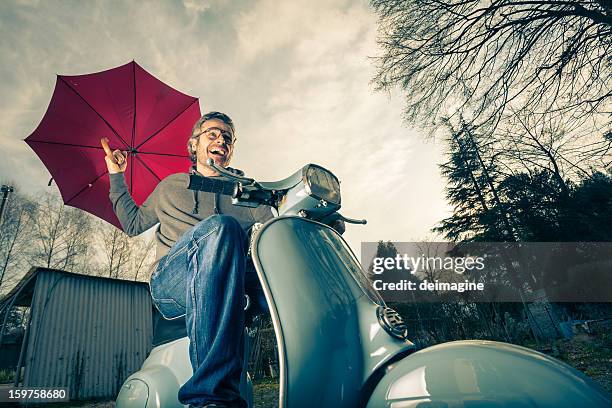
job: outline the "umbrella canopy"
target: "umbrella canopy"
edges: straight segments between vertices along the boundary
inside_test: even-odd
[[[48,108],[40,124],[25,140],[46,166],[58,186],[65,204],[82,209],[103,219],[120,228],[120,224],[114,213],[108,196],[109,188],[109,178],[100,139],[104,137],[108,138],[111,148],[126,151],[128,155],[128,167],[124,175],[130,192],[138,206],[144,201],[162,179],[171,174],[188,170],[190,164],[186,149],[192,127],[200,116],[198,99],[180,92],[163,83],[133,61],[125,65],[97,73],[73,76],[58,75],[53,95]]]

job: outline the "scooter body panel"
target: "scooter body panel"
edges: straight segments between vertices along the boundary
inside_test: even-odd
[[[385,304],[371,287],[363,270],[348,246],[336,231],[323,224],[299,217],[288,216],[272,219],[261,228],[255,240],[253,257],[271,312],[279,349],[280,369],[280,405],[293,408],[318,406],[339,408],[359,406],[362,385],[374,370],[397,353],[413,348],[412,343],[392,337],[382,329],[377,319],[376,309]]]
[[[371,396],[367,408],[459,407],[534,408],[582,407],[612,407],[611,397],[590,379],[571,367],[551,357],[527,348],[509,344],[489,341],[456,341],[433,346],[415,353],[391,365]]]

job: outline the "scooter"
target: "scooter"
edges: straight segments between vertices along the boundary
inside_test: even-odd
[[[337,213],[341,206],[340,183],[331,172],[318,165],[309,164],[282,181],[269,183],[235,175],[209,162],[225,179],[191,176],[189,188],[231,195],[233,204],[246,206],[269,205],[276,211],[276,217],[255,229],[251,236],[250,252],[269,307],[278,347],[279,365],[279,406],[289,408],[322,408],[497,407],[612,407],[612,397],[592,380],[573,368],[551,357],[524,347],[492,341],[458,341],[441,344],[418,351],[408,339],[410,330],[399,314],[387,306],[371,284],[355,255],[340,234],[327,225],[338,219],[348,223],[366,223],[346,218]],[[172,334],[153,349],[140,370],[129,377],[121,388],[117,401],[118,408],[147,407],[182,407],[177,398],[178,389],[192,374],[188,356],[188,338],[174,339],[181,330],[168,330]],[[252,384],[244,368],[241,392],[252,408]]]

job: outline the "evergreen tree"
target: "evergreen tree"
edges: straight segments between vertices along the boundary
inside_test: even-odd
[[[523,242],[551,242],[560,240],[562,226],[560,222],[560,216],[569,199],[566,190],[572,186],[567,184],[560,185],[556,177],[548,171],[535,171],[530,174],[522,173],[505,177],[499,184],[498,188],[507,208],[508,213],[512,214],[517,240]]]
[[[560,232],[559,237],[561,241],[612,242],[612,170],[607,173],[597,172],[590,177],[581,181],[579,185],[574,188],[569,199],[565,204],[560,212],[559,220]]]
[[[496,163],[492,158],[487,157],[488,145],[480,135],[476,135],[473,129],[464,123],[458,131],[449,127],[451,135],[449,142],[450,147],[449,160],[440,166],[443,174],[448,180],[446,195],[450,203],[454,205],[454,211],[453,215],[441,221],[434,231],[442,233],[449,239],[453,241],[514,241],[514,229],[507,211],[507,206],[502,202],[496,186],[499,173]]]

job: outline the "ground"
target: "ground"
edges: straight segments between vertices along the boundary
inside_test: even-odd
[[[278,401],[279,387],[277,379],[266,379],[264,380],[260,380],[254,383],[254,408],[274,408],[278,407]]]
[[[556,342],[553,348],[547,353],[565,362],[584,373],[593,379],[609,392],[612,393],[612,333],[595,336],[583,335],[578,335],[570,341],[565,340]]]
[[[596,336],[579,335],[571,340],[559,340],[543,351],[576,368],[591,377],[603,387],[612,393],[612,333]],[[269,379],[265,379],[254,382],[254,408],[278,408],[278,381]],[[114,408],[114,401],[90,401],[79,403],[75,402],[62,404],[45,405],[46,408],[64,408],[71,407],[94,408]]]

